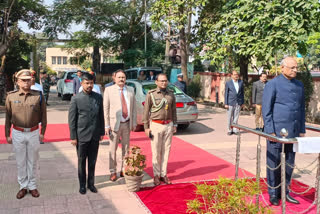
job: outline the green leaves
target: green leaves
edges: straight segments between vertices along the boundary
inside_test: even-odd
[[[277,0],[271,1],[266,0],[254,1],[244,0],[222,1],[211,0],[208,4],[210,4],[201,11],[200,17],[201,21],[198,26],[199,30],[198,40],[210,47],[214,47],[207,52],[207,56],[214,59],[221,56],[216,55],[223,53],[222,49],[227,46],[232,46],[234,51],[239,55],[250,56],[256,56],[268,60],[275,51],[286,51],[291,48],[295,48],[303,47],[302,43],[306,42],[306,40],[302,41],[300,39],[302,35],[308,35],[312,32],[318,29],[319,11],[319,2],[316,0],[310,0],[302,1],[298,0],[288,1]],[[210,31],[216,35],[205,33]]]

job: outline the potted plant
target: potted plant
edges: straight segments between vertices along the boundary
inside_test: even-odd
[[[133,192],[139,191],[142,181],[143,176],[144,176],[143,172],[146,165],[145,160],[146,162],[146,156],[141,153],[141,148],[137,146],[133,146],[131,147],[130,147],[127,155],[125,156],[124,161],[124,176],[125,178],[128,191]]]

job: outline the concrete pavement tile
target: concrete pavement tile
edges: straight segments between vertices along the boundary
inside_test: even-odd
[[[111,201],[105,200],[91,200],[90,202],[92,209],[96,210],[99,209],[103,209],[107,208],[111,209],[115,209],[115,208]]]
[[[45,214],[44,209],[44,207],[42,206],[34,206],[30,207],[26,207],[20,208],[20,214]]]
[[[0,214],[19,214],[20,213],[20,209],[16,208],[14,209],[2,209],[0,210]]]
[[[102,208],[104,209],[100,209],[94,210],[94,212],[96,214],[119,214],[119,212],[113,208]]]

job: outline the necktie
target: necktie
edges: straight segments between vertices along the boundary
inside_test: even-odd
[[[121,97],[122,111],[122,115],[124,119],[126,119],[128,115],[128,111],[126,102],[123,91],[123,88],[120,89],[121,93]]]

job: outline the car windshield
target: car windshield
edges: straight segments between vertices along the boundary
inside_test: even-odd
[[[145,84],[147,85],[142,85],[143,93],[146,94],[147,94],[149,90],[155,89],[158,86],[155,84]],[[169,83],[168,88],[173,91],[175,95],[182,94],[184,93],[181,90],[175,86],[171,84],[170,85]]]
[[[67,74],[67,78],[65,79],[71,80],[76,76],[76,72],[70,72],[68,73]]]

